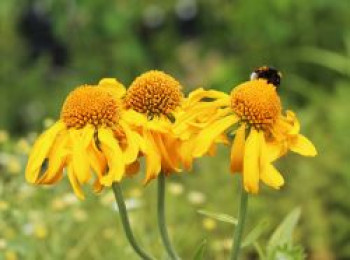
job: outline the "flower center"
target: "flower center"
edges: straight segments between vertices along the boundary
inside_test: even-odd
[[[231,106],[234,112],[239,116],[241,120],[248,123],[255,128],[264,130],[273,124],[281,113],[281,104],[280,99],[276,91],[276,89],[272,84],[268,84],[266,80],[253,80],[244,83],[236,87],[231,93]]]
[[[103,126],[111,126],[117,122],[119,118],[119,110],[120,108],[117,100],[113,99],[112,95],[107,91],[98,87],[90,86],[80,86],[69,94],[65,101],[61,111],[61,118],[68,128],[73,127],[78,129],[84,127],[87,123],[96,126],[94,127]]]
[[[150,71],[143,74],[134,80],[127,92],[125,99],[126,108],[130,108],[140,113],[146,114],[151,119],[155,116],[159,116],[162,114],[168,116],[172,112],[180,105],[183,95],[181,90],[182,88],[179,82],[169,75],[159,71]]]

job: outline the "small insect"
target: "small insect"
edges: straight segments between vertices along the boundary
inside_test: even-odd
[[[169,119],[171,123],[175,123],[176,120],[174,115],[170,113],[166,115],[168,119]]]
[[[250,80],[261,79],[266,79],[268,83],[270,83],[277,87],[280,85],[282,77],[282,73],[273,67],[263,66],[256,69],[252,73],[250,77]]]

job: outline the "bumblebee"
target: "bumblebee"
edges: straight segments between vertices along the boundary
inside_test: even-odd
[[[277,87],[280,85],[282,77],[282,73],[276,69],[275,68],[266,66],[263,66],[258,68],[253,71],[250,77],[250,80],[261,79],[266,79],[268,83],[272,84]]]

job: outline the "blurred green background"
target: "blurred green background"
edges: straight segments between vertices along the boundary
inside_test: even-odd
[[[251,196],[248,217],[247,230],[264,218],[270,223],[266,238],[285,215],[297,205],[303,209],[295,240],[305,246],[308,259],[350,259],[350,173],[350,140],[348,132],[350,128],[350,5],[348,0],[294,0],[264,1],[244,0],[228,1],[192,0],[136,1],[56,0],[26,1],[0,0],[0,129],[0,259],[138,259],[127,243],[115,209],[111,190],[106,190],[96,197],[89,190],[87,200],[80,202],[75,199],[66,180],[52,188],[34,187],[25,183],[23,174],[29,147],[36,135],[59,116],[60,107],[67,93],[77,86],[86,83],[94,84],[104,77],[115,77],[128,86],[136,75],[151,69],[164,70],[179,79],[187,92],[197,87],[213,88],[226,91],[248,78],[251,71],[260,65],[273,65],[282,71],[284,76],[280,90],[284,107],[296,111],[302,124],[302,132],[314,142],[319,152],[318,158],[304,158],[291,154],[277,164],[287,180],[282,190],[276,191],[264,187],[258,196]],[[167,209],[169,228],[175,245],[184,259],[189,259],[204,237],[208,240],[207,259],[227,259],[231,243],[232,226],[201,216],[196,210],[202,209],[236,215],[237,179],[228,174],[228,149],[222,146],[216,157],[198,160],[193,173],[173,176],[168,180]],[[127,202],[138,239],[160,259],[165,257],[156,228],[156,214],[155,181],[143,188],[140,177],[124,181]],[[244,255],[245,259],[258,259],[254,248],[247,248]]]

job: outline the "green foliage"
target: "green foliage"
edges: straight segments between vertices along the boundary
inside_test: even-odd
[[[282,222],[277,228],[274,232],[269,240],[267,248],[270,253],[272,251],[279,246],[291,244],[293,232],[300,217],[301,212],[300,208],[297,208],[292,211]]]
[[[305,258],[305,256],[303,248],[300,246],[296,246],[285,244],[284,245],[280,245],[274,248],[270,253],[267,259],[270,260],[277,260],[281,259],[286,260],[304,260]]]
[[[201,260],[205,259],[205,252],[207,244],[207,241],[204,239],[199,245],[194,255],[193,260]]]
[[[247,234],[241,245],[242,248],[252,245],[259,239],[266,230],[268,223],[268,221],[264,220],[262,220]]]
[[[316,159],[302,158],[291,155],[276,164],[286,178],[286,186],[278,192],[263,188],[260,195],[251,199],[246,231],[253,230],[252,225],[266,218],[269,224],[261,236],[253,235],[261,241],[267,241],[267,236],[291,208],[299,204],[303,211],[303,220],[294,233],[312,259],[350,259],[349,195],[350,181],[349,149],[350,143],[347,132],[349,128],[350,94],[349,56],[350,50],[350,12],[348,0],[330,1],[326,0],[208,1],[196,1],[197,15],[192,25],[179,20],[175,11],[180,1],[171,0],[161,1],[40,1],[42,7],[50,16],[54,33],[69,49],[69,63],[63,68],[53,67],[47,53],[27,65],[28,48],[18,30],[18,22],[26,1],[1,0],[0,5],[0,54],[2,58],[0,69],[0,128],[8,130],[9,140],[0,142],[0,259],[13,251],[22,259],[136,259],[125,240],[112,207],[113,203],[104,201],[109,195],[108,190],[96,197],[90,196],[86,201],[69,204],[70,188],[65,181],[54,187],[46,189],[25,185],[23,174],[26,158],[23,143],[32,143],[35,135],[33,131],[43,131],[42,122],[46,117],[57,119],[65,96],[77,85],[88,83],[95,84],[103,77],[116,77],[128,87],[135,76],[149,69],[163,69],[177,77],[187,91],[199,86],[227,91],[247,78],[253,68],[264,64],[273,65],[282,70],[284,76],[280,90],[283,107],[296,111],[300,119],[303,133],[314,142],[320,154]],[[234,215],[236,187],[232,183],[232,177],[228,173],[228,150],[219,148],[217,157],[201,159],[191,175],[172,176],[171,180],[183,188],[182,194],[174,193],[169,198],[168,214],[171,234],[182,256],[192,256],[203,236],[207,237],[206,259],[227,259],[232,231],[229,225],[218,225],[208,230],[202,222],[208,217],[215,222],[221,219],[196,214],[198,209],[207,208],[230,215]],[[154,185],[142,187],[142,205],[131,213],[137,233],[143,243],[161,259],[160,245],[154,227]],[[280,245],[272,255],[302,255],[299,249],[288,245]],[[161,18],[160,27],[147,27],[146,18],[155,6],[156,14],[150,17]],[[126,180],[126,190],[131,194],[135,188],[140,189],[141,180]],[[192,191],[201,194],[206,198],[197,205],[188,198]],[[253,242],[243,250],[248,254],[254,252],[257,245]],[[191,27],[195,29],[192,34],[183,29]]]
[[[235,225],[237,224],[237,219],[232,217],[233,216],[226,215],[228,214],[218,213],[211,212],[204,210],[198,210],[198,213],[203,215],[206,216],[210,217],[222,222],[229,223]]]

